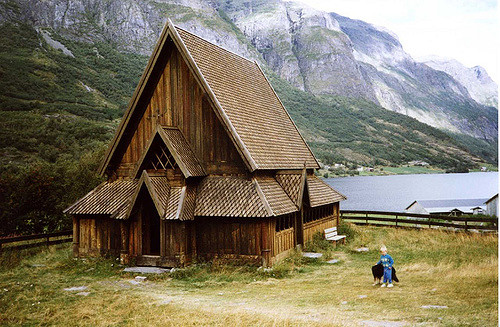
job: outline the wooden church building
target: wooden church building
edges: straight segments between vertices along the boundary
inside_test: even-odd
[[[103,161],[100,173],[108,179],[64,211],[73,217],[73,250],[76,257],[104,255],[119,255],[123,263],[171,267],[187,265],[195,259],[227,258],[250,260],[270,265],[288,254],[289,250],[311,239],[314,233],[337,225],[339,220],[339,201],[346,198],[312,174],[320,166],[257,63],[230,52],[180,28],[168,21],[163,31]]]

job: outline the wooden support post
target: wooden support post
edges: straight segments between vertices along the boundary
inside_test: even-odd
[[[261,249],[262,265],[263,267],[267,267],[270,265],[271,253],[269,238],[270,237],[268,229],[269,229],[269,219],[263,219],[262,223],[261,224],[261,231],[262,235],[261,242]]]
[[[468,232],[468,223],[466,219],[465,222],[465,231]]]
[[[79,246],[80,226],[80,222],[78,218],[74,216],[73,217],[73,239],[72,248],[73,256],[77,258],[78,256],[79,258]]]
[[[129,257],[128,244],[129,230],[129,226],[128,221],[124,220],[120,222],[121,245],[120,254],[120,263],[123,264],[129,264]]]
[[[398,227],[398,215],[394,216],[396,217],[396,227]]]
[[[366,221],[367,226],[368,224],[368,213],[366,213],[365,215]]]
[[[431,218],[429,215],[428,219],[429,229],[431,228]]]

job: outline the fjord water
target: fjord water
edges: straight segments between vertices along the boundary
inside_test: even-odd
[[[341,210],[359,210],[392,211],[397,212],[402,211],[415,200],[473,199],[482,198],[489,198],[498,193],[498,172],[476,172],[478,173],[397,175],[385,176],[361,176],[334,178],[325,179],[325,182],[349,198],[340,204]]]

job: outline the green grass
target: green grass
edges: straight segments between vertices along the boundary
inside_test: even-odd
[[[445,171],[441,169],[437,168],[433,168],[421,166],[404,166],[398,167],[384,166],[383,168],[383,172],[385,172],[393,174],[431,174],[444,173]]]
[[[70,255],[69,244],[20,252],[3,252],[0,257],[0,325],[98,325],[151,325],[164,326],[187,325],[245,326],[249,325],[270,326],[357,326],[366,320],[403,322],[409,325],[427,324],[449,326],[496,326],[498,322],[498,236],[458,234],[431,230],[420,231],[373,227],[349,226],[351,236],[348,244],[335,249],[317,240],[308,248],[327,253],[329,258],[337,258],[339,263],[330,265],[321,260],[305,260],[296,253],[269,271],[250,266],[229,265],[215,262],[195,265],[169,275],[151,276],[142,284],[134,285],[129,282],[135,275],[121,272],[122,268],[112,259],[73,260]],[[379,258],[378,250],[384,243],[394,259],[400,281],[392,290],[371,286],[372,281],[370,268]],[[74,286],[87,286],[88,297],[62,290]],[[423,309],[422,305],[446,305],[449,309]],[[359,253],[354,250],[361,246],[369,247],[369,252]]]

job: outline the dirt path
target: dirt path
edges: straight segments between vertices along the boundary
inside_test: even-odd
[[[308,324],[339,326],[389,326],[394,327],[411,325],[407,322],[401,321],[392,321],[363,318],[355,308],[361,306],[365,297],[361,295],[347,301],[340,302],[336,301],[330,305],[325,305],[324,300],[314,303],[309,300],[291,299],[289,292],[290,280],[271,279],[264,281],[257,281],[249,284],[237,283],[230,283],[215,287],[194,288],[184,289],[178,286],[170,286],[165,282],[146,281],[138,284],[132,283],[128,280],[109,282],[102,282],[108,287],[127,289],[132,292],[139,293],[153,305],[159,306],[168,305],[214,313],[255,314],[270,318],[277,322],[288,321],[298,325],[310,325]],[[432,324],[425,324],[425,326],[432,326]]]

